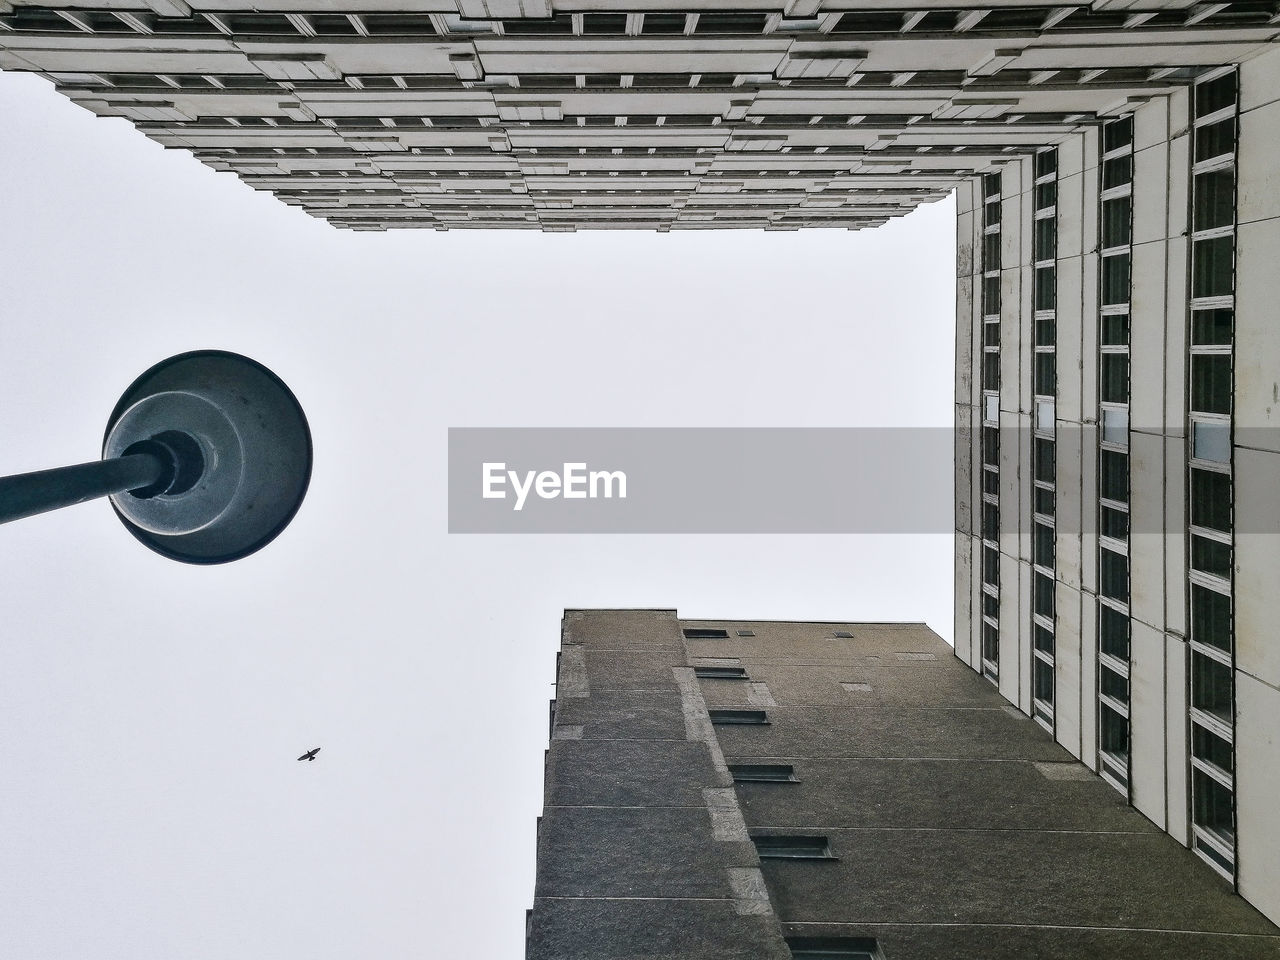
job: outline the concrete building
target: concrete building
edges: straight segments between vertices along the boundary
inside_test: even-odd
[[[528,920],[527,960],[605,960],[640,957],[705,960],[1018,958],[1272,958],[1280,951],[1280,931],[975,673],[922,624],[854,624],[681,621],[672,610],[566,611],[539,829],[535,901]]]
[[[858,227],[878,225],[1042,145],[1059,143],[1146,102],[1161,102],[1207,68],[1250,59],[1280,36],[1273,3],[1208,3],[1101,0],[1078,6],[1042,0],[964,2],[865,0],[373,0],[54,0],[0,0],[0,69],[37,71],[78,104],[101,115],[129,118],[148,136],[342,227],[494,227],[562,230],[591,227],[656,229]]]
[[[1280,336],[1274,320],[1280,281],[1280,165],[1280,52],[1206,72],[1191,84],[959,188],[958,432],[956,653],[1159,826],[1193,850],[1269,917],[1280,921],[1280,832],[1273,802],[1280,793],[1280,643],[1276,643],[1280,465]]]

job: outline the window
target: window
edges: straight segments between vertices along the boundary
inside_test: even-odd
[[[723,629],[704,628],[685,628],[681,631],[686,639],[728,639],[728,631]]]
[[[1127,503],[1129,484],[1128,458],[1126,454],[1110,450],[1101,450],[1100,457],[1099,493],[1101,497],[1121,503]]]
[[[853,639],[854,635],[850,631],[834,630],[832,636],[837,639]]]
[[[1054,565],[1055,555],[1055,533],[1054,528],[1040,523],[1034,523],[1032,532],[1033,548],[1033,560],[1036,565],[1052,569]]]
[[[736,636],[746,638],[750,637],[754,637],[757,635],[751,630],[736,630]]]
[[[742,709],[711,709],[709,715],[712,723],[716,725],[765,725],[769,723],[766,712],[762,710]]]
[[[1103,505],[1100,507],[1099,518],[1099,531],[1102,536],[1121,541],[1127,541],[1129,530],[1129,516],[1127,512]]]
[[[746,671],[743,667],[723,666],[694,666],[695,677],[699,679],[748,679]]]
[[[1052,620],[1054,616],[1055,605],[1054,590],[1054,580],[1036,572],[1033,576],[1033,610],[1036,615]]]
[[[1191,656],[1191,701],[1194,708],[1214,716],[1226,724],[1231,724],[1233,712],[1233,678],[1231,668],[1215,658],[1193,650]]]
[[[1231,597],[1193,582],[1190,586],[1191,620],[1191,641],[1229,653],[1233,651]]]
[[[1123,614],[1111,607],[1104,604],[1099,604],[1099,617],[1100,649],[1102,653],[1120,660],[1127,660],[1129,656],[1129,619]]]
[[[1053,666],[1037,656],[1033,661],[1033,692],[1035,699],[1051,705],[1054,701],[1054,671]]]
[[[1232,358],[1228,353],[1200,354],[1193,353],[1191,357],[1191,409],[1198,412],[1230,414],[1232,406]]]
[[[1231,475],[1209,470],[1200,470],[1192,466],[1192,494],[1189,501],[1192,508],[1192,525],[1225,532],[1231,532]]]
[[[793,783],[798,782],[792,764],[729,764],[728,768],[735,783]]]
[[[1232,548],[1230,544],[1200,536],[1192,535],[1190,541],[1191,568],[1220,578],[1230,580],[1232,573]]]
[[[1128,557],[1104,548],[1099,550],[1099,595],[1127,603],[1129,598],[1129,583]]]
[[[831,860],[835,859],[826,836],[751,834],[751,838],[761,859],[810,859]]]
[[[884,960],[876,939],[869,937],[842,937],[787,937],[786,942],[794,960]]]

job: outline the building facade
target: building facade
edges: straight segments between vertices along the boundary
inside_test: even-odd
[[[1272,806],[1280,788],[1280,646],[1275,637],[1275,581],[1280,572],[1280,435],[1279,430],[1280,333],[1275,324],[1280,227],[1276,148],[1280,141],[1280,54],[1272,52],[1201,74],[1191,85],[969,182],[959,189],[959,249],[956,653],[1150,819],[1196,853],[1269,917],[1280,920],[1280,838]]]
[[[1065,958],[1274,957],[1280,948],[1280,931],[973,671],[923,624],[855,624],[683,621],[671,610],[565,612],[538,838],[537,890],[528,919],[528,960],[604,960],[640,957],[704,960],[901,960]]]
[[[218,0],[0,0],[0,69],[37,72],[78,104],[100,115],[127,118],[148,136],[345,229],[496,227],[563,231],[589,227],[657,229],[869,227],[946,195],[956,184],[1176,92],[1205,70],[1254,57],[1280,36],[1273,3],[1101,0],[1077,6],[1039,0],[948,2],[944,0],[633,0]]]

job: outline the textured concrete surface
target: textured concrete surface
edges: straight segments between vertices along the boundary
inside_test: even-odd
[[[551,739],[535,901],[529,924],[529,959],[662,958],[669,960],[780,960],[789,956],[785,937],[873,937],[886,960],[1224,957],[1251,960],[1280,956],[1280,931],[1003,698],[923,625],[677,622],[670,611],[567,613],[561,683],[553,729],[583,726],[580,739]],[[759,859],[746,834],[825,837],[834,860]],[[792,764],[797,782],[731,784],[725,764],[756,762]],[[751,708],[768,692],[770,725],[711,726],[708,708]],[[693,679],[692,664],[743,666],[742,679]],[[726,628],[728,639],[684,639],[680,627]]]

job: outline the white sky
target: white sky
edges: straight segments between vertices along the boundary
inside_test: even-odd
[[[445,485],[448,426],[951,426],[953,403],[954,206],[948,199],[874,231],[567,234],[409,231],[360,235],[334,229],[144,137],[123,120],[95,119],[31,76],[0,73],[0,475],[95,459],[106,417],[123,389],[151,363],[187,349],[220,348],[248,354],[281,374],[308,411],[317,452],[311,492],[291,528],[259,555],[219,568],[186,567],[149,553],[101,501],[0,527],[0,956],[34,959],[182,957],[186,960],[388,957],[520,958],[533,885],[534,837],[562,608],[662,605],[689,617],[923,621],[951,639],[952,537],[447,536]],[[293,758],[319,744],[315,764]]]

